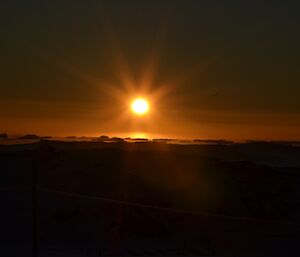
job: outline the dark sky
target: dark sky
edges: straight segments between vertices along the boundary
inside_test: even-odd
[[[143,133],[168,137],[247,139],[300,139],[300,79],[299,75],[300,41],[299,32],[300,24],[299,1],[255,1],[173,0],[167,1],[145,0],[105,0],[56,0],[47,1],[1,0],[0,5],[0,79],[0,126],[6,133],[34,133],[46,135],[87,135]],[[153,113],[141,121],[127,112],[127,104],[134,95],[142,95],[149,98]]]

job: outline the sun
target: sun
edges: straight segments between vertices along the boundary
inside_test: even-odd
[[[132,112],[138,115],[145,115],[149,110],[149,104],[147,100],[143,98],[135,98],[131,103],[131,108]]]

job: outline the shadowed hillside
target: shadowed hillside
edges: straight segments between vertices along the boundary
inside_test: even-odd
[[[0,163],[1,171],[0,192],[2,201],[7,207],[1,213],[1,242],[11,243],[18,242],[30,255],[32,214],[32,177],[35,171],[37,175],[38,231],[39,251],[46,256],[50,248],[56,253],[63,252],[77,256],[125,255],[158,256],[183,255],[204,256],[217,256],[241,254],[245,256],[257,256],[280,253],[290,247],[294,248],[299,237],[299,194],[300,170],[296,167],[268,166],[262,162],[263,151],[269,162],[272,155],[284,156],[299,154],[298,148],[285,145],[260,144],[200,145],[169,145],[161,143],[126,143],[70,142],[42,141],[31,145],[1,146]],[[274,242],[279,242],[281,249],[274,248]]]

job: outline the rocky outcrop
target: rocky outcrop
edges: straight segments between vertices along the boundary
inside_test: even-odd
[[[32,134],[28,134],[28,135],[23,136],[18,139],[40,139],[40,137],[36,135]]]
[[[8,135],[6,133],[2,133],[1,135],[0,133],[0,140],[7,140],[8,139]]]

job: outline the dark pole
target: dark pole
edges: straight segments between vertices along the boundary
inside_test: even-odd
[[[32,247],[33,257],[38,257],[38,253],[37,234],[37,165],[35,160],[33,161],[32,174]]]

